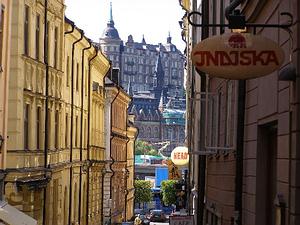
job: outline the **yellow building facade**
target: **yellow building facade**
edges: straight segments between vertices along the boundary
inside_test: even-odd
[[[9,74],[10,52],[10,41],[11,35],[10,37],[11,28],[10,30],[11,16],[11,1],[7,0],[0,0],[0,60],[0,169],[5,169],[6,165],[6,157],[7,135],[7,130],[8,108],[8,100],[9,78]],[[0,199],[2,199],[2,193],[3,195],[2,187],[2,183],[4,178],[4,174],[0,172],[0,180],[1,184],[0,191]]]
[[[33,1],[29,0],[13,0],[12,39],[9,91],[8,139],[5,186],[5,197],[9,203],[37,220],[39,224],[59,225],[76,224],[102,224],[103,206],[102,197],[105,149],[104,126],[104,78],[110,68],[109,62],[74,23],[64,17],[64,0]]]
[[[7,148],[6,169],[7,175],[5,179],[5,197],[10,204],[37,220],[39,224],[51,224],[53,219],[61,217],[59,195],[64,184],[63,178],[63,165],[52,170],[51,166],[63,161],[64,150],[60,148],[60,136],[62,132],[60,117],[63,105],[63,91],[62,87],[63,77],[63,41],[64,19],[64,7],[63,0],[49,1],[12,0],[11,41],[11,55],[9,91],[8,139]],[[48,213],[49,209],[44,202],[53,204],[53,215]]]

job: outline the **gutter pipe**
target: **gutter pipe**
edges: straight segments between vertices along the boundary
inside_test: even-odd
[[[48,5],[48,0],[45,0],[44,13],[44,22],[45,20],[44,27],[44,63],[46,67],[46,71],[45,78],[46,79],[45,86],[45,128],[44,147],[44,168],[47,169],[48,167],[48,117],[48,96],[49,92],[48,88],[49,84],[49,73],[48,54],[48,45],[47,40],[49,40],[50,39],[46,38],[48,34],[48,25],[47,21],[48,21],[47,17]],[[44,200],[43,209],[43,225],[46,225],[46,205],[47,191],[45,186],[43,196]]]
[[[71,224],[72,206],[72,195],[73,169],[72,163],[73,159],[72,160],[73,154],[73,130],[74,110],[74,59],[75,45],[82,40],[84,36],[84,32],[81,30],[79,30],[80,34],[80,38],[73,42],[72,47],[72,59],[71,78],[71,118],[70,137],[70,158],[69,160],[71,165],[70,167],[70,171],[69,175],[70,177],[70,181],[69,186],[70,184],[69,191],[69,224]]]
[[[89,46],[85,48],[82,49],[82,68],[81,73],[82,77],[81,86],[81,112],[80,131],[80,162],[82,163],[82,159],[83,143],[83,137],[86,135],[83,135],[83,115],[84,97],[84,67],[85,63],[84,58],[85,60],[84,53],[84,52],[92,47],[91,40],[87,39]],[[82,164],[80,166],[79,187],[79,205],[78,218],[79,224],[81,221],[81,205],[82,187]],[[86,75],[87,77],[87,74]]]
[[[111,137],[110,138],[110,157],[112,161],[112,163],[110,165],[110,169],[112,172],[112,174],[110,178],[110,187],[112,187],[112,180],[115,174],[115,172],[112,168],[113,164],[115,163],[115,159],[112,157],[112,153],[111,149],[112,145],[112,141],[114,137],[112,134],[112,109],[113,103],[119,94],[120,92],[120,88],[121,87],[117,86],[118,90],[118,92],[114,98],[111,103],[110,114],[111,114],[110,119],[110,127],[111,125],[110,133]],[[112,190],[110,190],[110,199],[112,199]],[[110,212],[110,224],[111,222],[111,210]]]
[[[197,208],[198,206],[197,222],[199,225],[203,225],[204,212],[205,206],[205,198],[206,176],[206,155],[200,155],[199,158],[198,182],[198,201]],[[200,103],[200,122],[199,124],[200,130],[199,145],[200,151],[204,151],[205,143],[205,112],[206,110],[204,105],[201,100]],[[202,3],[202,24],[208,24],[209,20],[209,0],[203,0]],[[201,84],[200,91],[201,93],[205,93],[207,92],[206,83],[206,74],[201,72],[200,74]],[[202,32],[201,37],[202,40],[208,37],[209,35],[209,31],[208,27],[203,27],[201,31]]]
[[[88,126],[87,145],[87,159],[89,163],[90,161],[90,122],[91,100],[90,96],[91,94],[91,64],[92,60],[96,58],[98,54],[98,50],[100,50],[95,46],[94,45],[95,50],[95,54],[89,60],[88,68],[89,66],[88,82],[89,86],[88,87]],[[87,197],[86,218],[86,225],[88,225],[89,221],[89,182],[89,176],[90,176],[89,172],[90,170],[88,166],[87,175]],[[89,165],[90,167],[90,164]]]
[[[106,172],[106,162],[104,166],[104,167],[102,174],[102,199],[101,216],[101,220],[103,224],[104,221],[104,200],[103,202],[104,196],[104,180]],[[103,78],[102,82],[103,86],[103,97],[105,97],[105,79],[108,75],[110,71],[111,66],[111,62],[110,65],[109,69]],[[102,52],[101,50],[100,53],[101,53],[103,57],[105,57]],[[105,117],[105,112],[104,114],[104,119]],[[106,161],[106,158],[105,159]]]

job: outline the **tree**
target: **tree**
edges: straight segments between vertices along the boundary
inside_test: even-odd
[[[151,183],[150,181],[140,180],[136,180],[134,181],[135,193],[135,202],[139,204],[140,207],[140,203],[147,203],[151,201],[152,200]]]
[[[176,203],[176,193],[175,184],[179,181],[175,180],[164,180],[166,181],[162,181],[161,185],[162,199],[164,204],[168,206],[169,206]]]
[[[149,143],[149,142],[142,140],[138,139],[135,143],[135,155],[151,155],[158,156],[158,153],[154,146]]]

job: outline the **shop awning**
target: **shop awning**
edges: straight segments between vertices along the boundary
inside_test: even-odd
[[[31,217],[26,214],[22,212],[16,208],[8,204],[8,203],[4,201],[0,201],[0,220],[1,220],[6,223],[12,225],[37,225],[37,221]]]

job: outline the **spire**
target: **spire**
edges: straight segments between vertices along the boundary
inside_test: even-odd
[[[172,36],[171,38],[170,32],[171,31],[169,31],[167,39],[167,43],[170,44],[171,44]]]
[[[113,21],[112,10],[112,2],[110,2],[110,21]]]
[[[143,33],[142,44],[146,44],[145,37],[144,39],[144,35]]]
[[[110,2],[110,16],[109,20],[107,24],[109,26],[114,27],[114,24],[112,12],[112,2]]]
[[[161,60],[161,56],[160,52],[159,52],[155,67],[155,73],[157,77],[158,75],[164,73],[163,70],[163,68]]]
[[[164,109],[163,104],[163,92],[162,90],[159,104],[159,107],[158,108],[160,112],[163,112]]]
[[[156,63],[155,68],[154,75],[153,73],[154,79],[152,80],[156,83],[153,83],[154,90],[155,96],[156,99],[160,99],[160,96],[163,89],[164,83],[164,71],[161,57],[160,52],[159,52]]]

